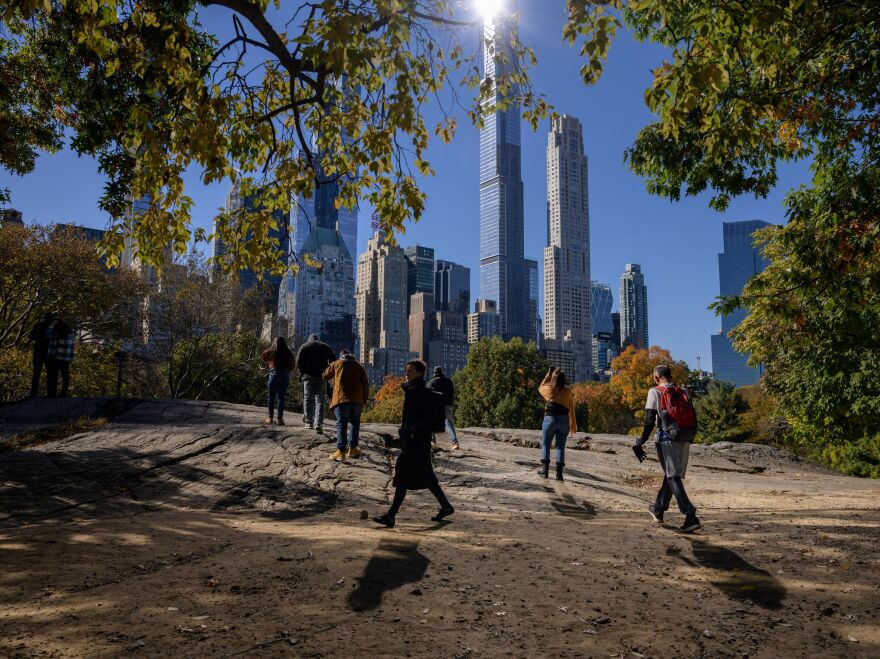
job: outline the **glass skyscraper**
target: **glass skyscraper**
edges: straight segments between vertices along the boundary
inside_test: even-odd
[[[723,235],[724,251],[718,255],[720,296],[735,296],[740,294],[748,280],[765,269],[770,262],[762,257],[758,248],[753,246],[753,233],[770,224],[755,220],[729,223],[723,223]],[[739,353],[734,350],[728,337],[729,331],[738,325],[746,316],[746,311],[740,307],[728,315],[722,317],[722,330],[720,334],[712,335],[711,340],[713,373],[716,380],[725,381],[738,386],[744,386],[758,383],[763,372],[763,367],[752,368],[746,364],[748,356]]]
[[[448,261],[438,259],[435,263],[434,282],[434,299],[437,310],[463,314],[468,314],[470,310],[470,268]]]
[[[407,297],[406,306],[408,314],[410,307],[410,297],[416,293],[421,292],[433,294],[435,281],[434,271],[435,269],[434,248],[417,245],[406,247],[403,252],[407,263]]]
[[[521,177],[520,115],[518,106],[514,105],[502,111],[497,110],[485,117],[480,136],[480,298],[496,300],[504,338],[525,337],[529,334],[525,326],[533,321],[527,318],[529,287],[524,261],[524,223],[523,186]],[[491,81],[493,89],[491,97],[483,101],[484,107],[492,107],[503,98],[494,80],[508,74],[513,61],[511,36],[516,27],[512,14],[517,8],[513,5],[506,14],[500,14],[484,22],[483,71],[485,81]],[[505,63],[496,60],[496,56],[504,59]]]
[[[639,264],[626,264],[625,271],[620,279],[620,289],[621,347],[626,348],[629,344],[641,349],[649,347],[647,287]]]

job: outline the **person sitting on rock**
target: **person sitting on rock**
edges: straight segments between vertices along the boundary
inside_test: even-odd
[[[563,475],[565,448],[568,435],[577,433],[577,425],[575,415],[575,407],[571,388],[567,386],[564,372],[559,368],[555,368],[551,366],[539,387],[539,392],[546,401],[542,426],[541,457],[542,466],[539,473],[544,479],[548,477],[550,458],[550,451],[554,438],[556,443],[556,480],[563,481]]]
[[[454,513],[454,509],[440,487],[431,462],[431,436],[439,421],[442,425],[442,396],[426,388],[424,377],[428,367],[421,360],[412,360],[405,365],[404,400],[402,422],[400,430],[401,452],[396,462],[393,483],[395,491],[391,505],[387,513],[373,517],[373,521],[388,527],[394,527],[396,515],[409,489],[428,489],[437,499],[441,507],[432,520],[439,521]]]
[[[281,426],[285,425],[283,418],[285,403],[285,399],[290,379],[290,374],[294,366],[294,357],[284,338],[279,336],[274,339],[270,348],[262,352],[262,359],[269,364],[270,370],[268,381],[268,408],[269,414],[266,420],[266,424],[272,424],[274,411],[277,405],[277,425]]]
[[[369,383],[366,371],[349,350],[344,348],[340,352],[340,358],[330,364],[322,374],[323,380],[332,381],[332,396],[329,409],[333,411],[336,421],[336,434],[337,450],[329,457],[334,460],[340,461],[346,458],[357,458],[362,454],[358,447],[361,412],[368,400],[369,392]]]

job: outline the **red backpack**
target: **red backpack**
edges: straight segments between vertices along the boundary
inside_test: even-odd
[[[657,387],[660,400],[660,426],[673,441],[692,442],[696,436],[697,426],[696,412],[685,389],[675,384],[670,384],[664,387]]]

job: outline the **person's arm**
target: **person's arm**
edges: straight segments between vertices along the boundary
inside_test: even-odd
[[[302,372],[302,362],[301,362],[304,345],[297,350],[295,358],[295,362],[296,368]]]
[[[369,397],[369,382],[367,374],[365,369],[361,366],[360,377],[361,381],[362,399],[362,405],[365,406],[367,405]]]
[[[539,387],[539,393],[541,394],[545,401],[549,401],[554,396],[555,390],[553,386],[547,382],[543,382]]]
[[[329,381],[333,379],[335,375],[335,370],[334,366],[335,362],[329,364],[322,374],[322,379],[325,381]]]
[[[638,447],[644,445],[648,440],[655,426],[658,414],[655,409],[645,409],[645,419],[642,434],[637,442]]]
[[[568,409],[569,415],[570,428],[569,435],[573,437],[578,430],[576,416],[575,407],[575,403],[574,399],[570,390],[569,391],[569,398],[568,396],[569,405]]]
[[[555,369],[551,366],[548,371],[541,383],[541,387],[542,386],[549,383],[551,379]]]

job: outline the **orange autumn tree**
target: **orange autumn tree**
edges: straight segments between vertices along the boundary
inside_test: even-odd
[[[399,376],[387,375],[384,380],[383,384],[375,395],[374,403],[363,415],[363,421],[378,423],[391,423],[396,424],[401,422],[402,416],[404,393],[401,387],[406,378]]]
[[[578,424],[580,429],[588,433],[625,434],[637,424],[633,412],[623,401],[618,391],[605,383],[592,382],[575,384],[572,388],[578,414]],[[580,417],[582,407],[586,409],[585,420]]]
[[[669,351],[658,346],[652,346],[647,349],[640,349],[630,346],[610,363],[613,373],[609,385],[617,394],[624,405],[641,421],[648,390],[654,386],[652,375],[654,367],[663,364],[667,365],[672,369],[673,382],[685,384],[689,376],[689,368],[685,362],[674,360]]]

